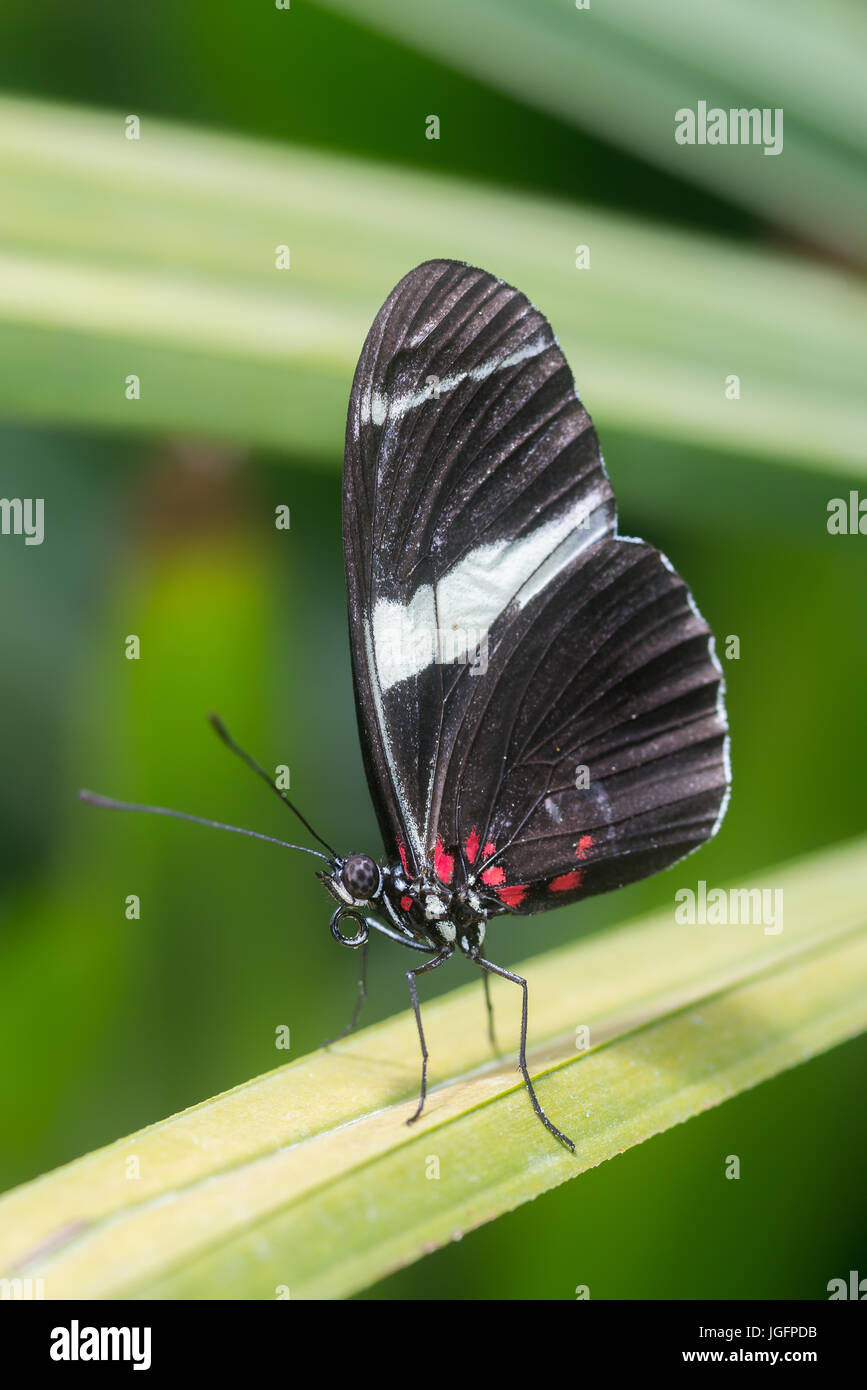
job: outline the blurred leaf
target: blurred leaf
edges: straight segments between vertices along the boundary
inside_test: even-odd
[[[537,1123],[510,1058],[493,1064],[485,1055],[479,982],[434,1002],[424,1013],[435,1082],[445,1074],[454,1079],[433,1089],[423,1122],[406,1128],[419,1072],[413,1019],[409,1013],[359,1034],[354,1040],[295,1062],[20,1188],[0,1201],[0,1266],[5,1276],[43,1278],[46,1297],[151,1296],[273,1298],[280,1285],[302,1298],[343,1296],[621,1151],[861,1031],[867,1024],[867,841],[861,840],[764,875],[754,886],[784,892],[784,931],[770,936],[759,926],[677,926],[672,909],[530,962],[534,1045],[531,1062],[543,1104],[577,1141],[577,1155],[566,1154]],[[495,987],[500,1037],[515,1038],[519,992],[499,981]],[[576,1027],[589,1026],[591,1051],[576,1052]],[[429,1179],[431,1159],[438,1161],[438,1180]],[[133,1156],[140,1175],[129,1176]]]
[[[401,0],[317,0],[325,7],[354,17],[504,91],[593,132],[664,169],[716,191],[844,255],[864,258],[867,202],[863,165],[867,149],[867,110],[863,66],[867,32],[863,6],[847,0],[820,7],[807,0],[728,0],[724,6],[696,5],[688,0],[618,0],[579,11],[567,0],[441,0],[435,5],[407,5]],[[765,157],[759,148],[682,146],[674,141],[675,112],[702,99],[719,108],[783,108],[784,143],[781,155]],[[431,100],[447,122],[448,97],[439,94]]]
[[[187,131],[144,117],[140,141],[125,140],[122,118],[7,99],[0,101],[0,172],[6,192],[0,210],[0,409],[20,418],[209,434],[339,459],[350,379],[367,329],[385,295],[400,276],[426,257],[450,256],[482,265],[521,287],[553,320],[583,396],[603,431],[609,423],[641,435],[709,444],[818,468],[863,473],[866,292],[841,273],[540,198],[306,151]],[[127,401],[123,385],[128,373],[141,377],[141,400]],[[577,244],[590,245],[592,270],[575,270]],[[274,269],[276,247],[290,245],[292,270]],[[725,399],[725,378],[740,375],[741,400]]]

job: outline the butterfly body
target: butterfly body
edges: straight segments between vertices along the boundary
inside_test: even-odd
[[[551,1131],[571,1145],[541,1111],[526,1068],[526,982],[484,956],[486,930],[502,914],[527,916],[606,892],[674,864],[716,833],[728,800],[729,768],[722,674],[709,629],[672,564],[648,543],[619,536],[615,501],[594,429],[548,321],[517,289],[472,266],[442,259],[417,266],[391,292],[373,323],[359,359],[349,403],[343,481],[344,545],[356,706],[366,770],[387,853],[369,925],[433,957],[408,975],[423,1056],[422,1111],[427,1058],[413,978],[460,951],[488,974],[499,974],[525,989],[520,1064],[536,1112]]]
[[[439,876],[433,859],[428,869],[412,877],[400,859],[396,862],[376,866],[378,877],[375,887],[369,894],[364,886],[359,897],[353,883],[352,869],[347,873],[346,864],[351,861],[335,860],[329,872],[319,873],[320,879],[345,910],[344,915],[376,912],[382,920],[368,924],[379,930],[387,924],[392,930],[388,934],[412,947],[436,953],[447,947],[455,947],[472,958],[477,956],[485,935],[485,925],[492,912],[503,910],[502,904],[497,904],[484,892],[473,874],[451,868],[448,883]],[[351,860],[368,856],[350,856]]]
[[[635,882],[678,862],[716,834],[728,804],[730,773],[723,676],[710,629],[672,563],[649,543],[619,535],[615,500],[594,428],[549,322],[519,290],[466,263],[436,259],[419,265],[394,287],[374,320],[360,356],[350,394],[343,473],[343,536],[354,687],[362,754],[386,853],[339,856],[215,719],[218,734],[293,810],[328,854],[293,845],[328,862],[319,877],[338,904],[329,924],[336,942],[362,951],[361,989],[346,1032],[355,1026],[365,994],[368,941],[372,930],[429,957],[406,974],[422,1052],[422,1085],[415,1121],[425,1105],[428,1059],[415,980],[460,952],[482,970],[493,1039],[488,977],[493,974],[523,989],[519,1066],[536,1115],[556,1138],[575,1149],[539,1105],[527,1066],[527,980],[491,960],[491,927],[502,914],[527,917]],[[185,814],[84,795],[91,802],[196,819]]]

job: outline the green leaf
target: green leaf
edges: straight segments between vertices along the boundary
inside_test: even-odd
[[[603,431],[613,425],[640,435],[717,446],[818,469],[842,468],[864,476],[867,293],[854,279],[833,271],[557,201],[310,151],[188,131],[144,117],[139,141],[124,139],[123,118],[2,98],[0,115],[0,410],[23,419],[217,436],[337,460],[341,455],[349,382],[370,320],[397,278],[426,257],[449,256],[478,263],[520,286],[552,319],[588,406]],[[590,245],[591,270],[575,269],[575,247]],[[732,373],[741,377],[741,399],[726,399],[725,380]],[[276,247],[290,246],[291,270],[275,270]],[[141,399],[125,399],[126,376],[140,376]]]
[[[867,112],[862,57],[867,37],[863,5],[841,0],[832,7],[818,7],[809,0],[728,0],[724,6],[696,5],[689,0],[620,0],[612,6],[595,2],[583,12],[568,0],[441,0],[435,5],[408,5],[402,0],[318,0],[326,8],[352,16],[526,102],[580,126],[678,176],[704,186],[844,255],[864,258],[867,199],[863,165],[867,149]],[[702,99],[711,107],[783,109],[782,153],[766,157],[756,146],[684,146],[674,142],[675,112]]]
[[[522,968],[531,981],[531,1067],[543,1105],[576,1141],[576,1155],[567,1154],[536,1121],[511,1055],[492,1061],[487,1053],[482,992],[478,982],[435,1001],[424,1012],[434,1084],[422,1122],[407,1128],[418,1082],[418,1052],[412,1015],[408,1013],[262,1077],[30,1183],[0,1199],[0,1268],[6,1277],[43,1279],[45,1297],[275,1297],[281,1287],[302,1298],[342,1297],[614,1155],[863,1030],[867,1023],[867,839],[764,873],[751,887],[782,892],[781,932],[753,925],[679,925],[670,910],[532,960]],[[517,1034],[520,991],[499,980],[493,985],[499,1037],[513,1041]],[[590,1050],[576,1049],[576,1028],[589,1027]],[[680,868],[673,885],[695,884],[695,874]]]

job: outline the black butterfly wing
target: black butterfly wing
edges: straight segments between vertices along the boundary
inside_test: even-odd
[[[728,752],[722,681],[710,634],[684,583],[661,554],[643,542],[607,538],[580,556],[502,628],[485,680],[474,685],[455,735],[441,802],[443,844],[454,845],[488,897],[522,913],[532,913],[619,887],[672,865],[712,836],[721,821],[728,795]]]
[[[553,542],[566,544],[578,525],[588,537],[613,531],[614,503],[591,422],[575,396],[573,378],[546,320],[520,293],[480,270],[446,260],[418,266],[393,289],[370,330],[355,375],[348,414],[343,493],[344,542],[357,708],[370,786],[388,851],[398,844],[418,869],[435,843],[439,795],[445,770],[444,723],[454,719],[470,693],[465,682],[470,647],[491,629],[523,583],[539,570]],[[500,560],[516,544],[510,571]]]
[[[344,473],[344,538],[357,709],[369,782],[388,852],[399,851],[413,871],[434,860],[448,879],[458,852],[502,905],[532,912],[651,873],[707,838],[719,814],[725,787],[724,719],[709,634],[678,578],[652,548],[615,539],[615,506],[593,427],[574,390],[573,378],[547,322],[522,294],[486,273],[455,262],[433,261],[417,267],[394,289],[373,324],[358,363],[350,401]],[[563,784],[580,750],[591,779],[587,788]],[[628,718],[633,739],[619,726]]]

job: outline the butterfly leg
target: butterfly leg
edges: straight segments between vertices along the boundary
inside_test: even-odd
[[[416,1121],[422,1113],[426,1098],[428,1053],[422,1025],[415,977],[436,968],[450,958],[454,950],[453,946],[448,946],[436,956],[414,969],[406,972],[422,1053],[422,1076],[419,1100],[417,1110],[406,1123],[410,1124]]]
[[[488,970],[483,970],[483,979],[488,1020],[488,1032],[492,1048],[496,1053],[497,1047],[494,1024],[494,1018],[488,974]]]
[[[575,1151],[575,1144],[551,1122],[543,1110],[538,1100],[529,1075],[526,1059],[526,1045],[528,1014],[528,988],[526,980],[518,975],[477,956],[475,961],[485,972],[489,971],[520,986],[523,992],[522,1020],[519,1059],[520,1069],[535,1113],[549,1131],[571,1151]]]
[[[359,1015],[366,998],[367,968],[367,958],[368,944],[366,940],[360,947],[361,956],[359,990],[349,1022],[338,1034],[324,1041],[321,1047],[326,1048],[345,1037],[354,1030],[358,1021]]]

